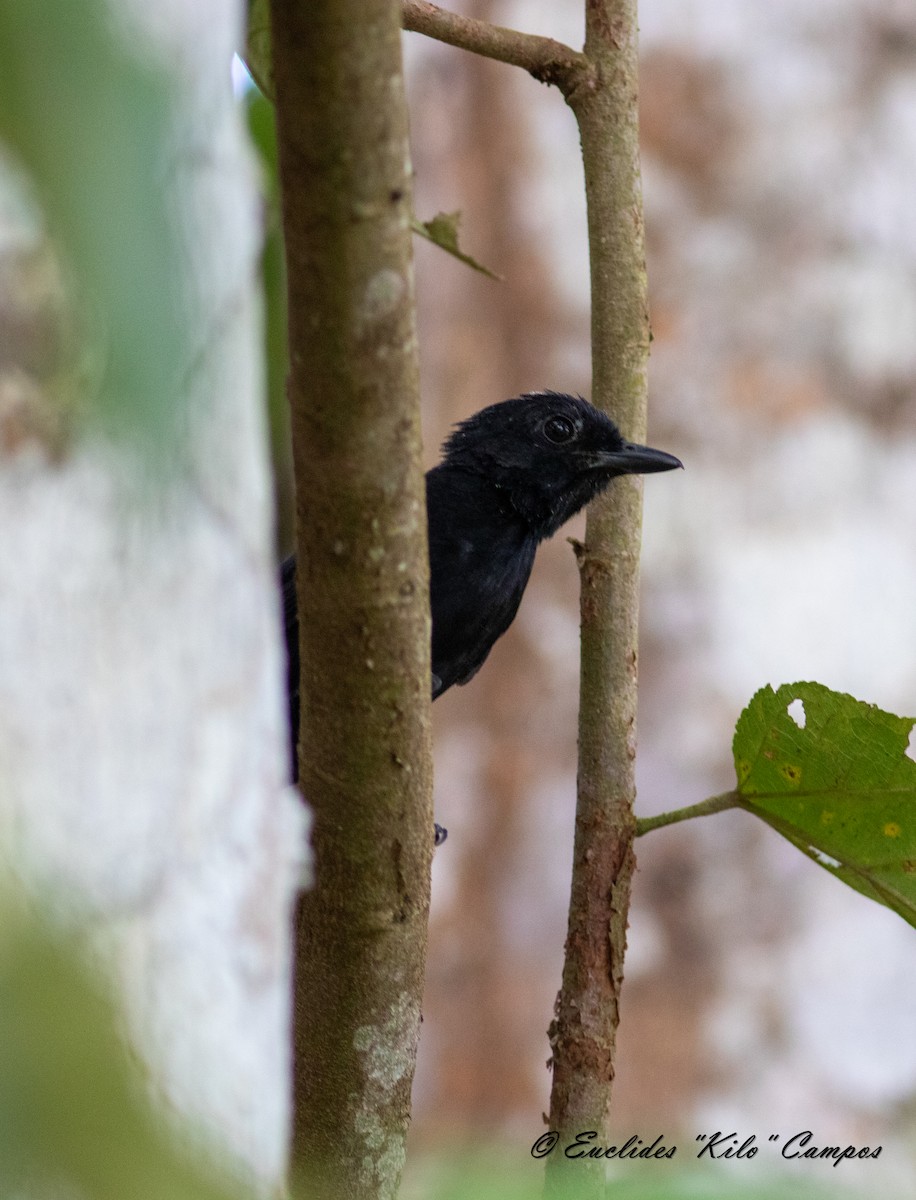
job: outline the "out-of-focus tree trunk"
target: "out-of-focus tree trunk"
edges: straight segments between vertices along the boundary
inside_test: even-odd
[[[229,68],[241,16],[239,3],[217,0],[189,6],[175,0],[149,9],[131,0],[100,2],[94,15],[133,50],[148,49],[163,72],[173,114],[165,146],[137,146],[139,155],[163,152],[160,204],[177,226],[184,254],[169,264],[186,305],[188,360],[177,373],[176,395],[161,396],[180,426],[180,451],[138,490],[127,479],[142,469],[137,444],[69,423],[61,416],[52,342],[62,301],[36,199],[24,193],[10,163],[0,162],[0,795],[0,843],[5,859],[66,918],[87,929],[121,984],[129,1035],[160,1101],[206,1136],[265,1195],[278,1192],[284,1177],[288,1127],[289,917],[303,832],[299,806],[284,786],[287,769],[279,633],[254,279],[258,241],[252,170],[230,87]],[[28,97],[51,127],[61,119],[59,80],[35,60]],[[162,300],[152,280],[135,278],[151,317]],[[79,64],[91,87],[93,65]],[[129,396],[119,398],[129,424]]]

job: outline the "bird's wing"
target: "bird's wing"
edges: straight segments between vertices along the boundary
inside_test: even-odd
[[[508,629],[515,617],[529,576],[534,554],[533,544],[510,562],[502,573],[468,570],[468,587],[463,587],[453,579],[451,590],[447,585],[433,588],[433,658],[434,678],[439,684],[434,690],[434,698],[454,684],[467,684],[482,666],[494,644]]]
[[[427,474],[427,504],[429,520],[430,598],[432,621],[432,668],[439,685],[434,685],[434,698],[455,684],[466,684],[481,667],[496,640],[506,631],[514,618],[530,574],[537,543],[521,522],[497,504],[491,484],[473,475],[440,467]]]

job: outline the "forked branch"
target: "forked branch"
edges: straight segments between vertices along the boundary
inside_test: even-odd
[[[551,38],[523,33],[485,21],[450,12],[424,0],[403,0],[403,28],[504,63],[521,67],[540,82],[557,86],[567,98],[578,89],[589,85],[594,76],[594,69],[587,56]]]

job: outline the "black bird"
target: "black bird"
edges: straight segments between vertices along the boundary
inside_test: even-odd
[[[553,534],[619,475],[660,472],[683,466],[673,455],[625,441],[613,421],[580,397],[547,391],[523,395],[488,407],[458,425],[443,446],[443,460],[426,474],[432,628],[432,695],[434,700],[454,684],[466,684],[481,667],[492,647],[513,621],[530,575],[538,543]],[[281,565],[289,672],[288,691],[294,762],[299,720],[299,667],[295,559],[291,556]]]

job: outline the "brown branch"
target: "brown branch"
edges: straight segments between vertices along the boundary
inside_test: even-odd
[[[396,1195],[403,1160],[423,988],[433,836],[429,710],[430,646],[424,479],[420,459],[419,386],[410,231],[411,193],[398,0],[271,0],[272,45],[288,287],[292,443],[297,487],[297,541],[301,660],[300,785],[314,812],[315,885],[300,900],[295,931],[293,1166],[304,1172],[307,1193],[328,1200],[378,1200]]]
[[[583,86],[588,87],[593,81],[593,68],[586,55],[550,38],[523,33],[477,19],[450,12],[424,0],[402,0],[403,28],[408,31],[417,32],[450,45],[524,69],[540,82],[555,85],[567,97]]]
[[[578,786],[573,871],[563,980],[550,1033],[553,1074],[549,1123],[565,1146],[582,1130],[597,1130],[599,1143],[607,1138],[634,856],[638,578],[642,489],[637,476],[618,479],[588,513],[585,547],[578,555],[581,584],[581,663]],[[636,0],[586,0],[586,53],[596,69],[592,87],[568,97],[579,124],[586,186],[592,296],[593,402],[615,418],[627,438],[644,441],[649,334],[638,138],[637,36]],[[577,1196],[604,1197],[604,1165],[575,1161]],[[566,1163],[559,1147],[547,1165],[548,1192],[564,1192]]]

